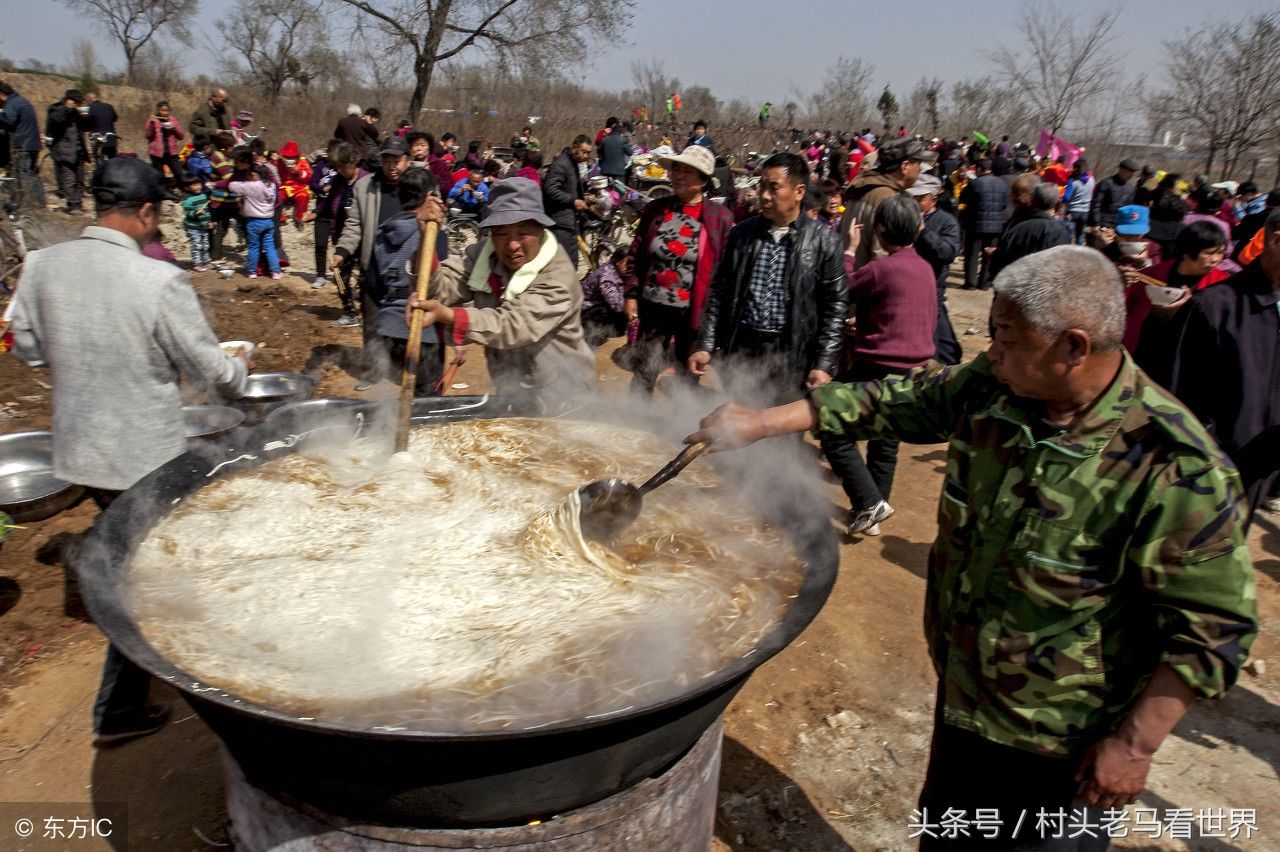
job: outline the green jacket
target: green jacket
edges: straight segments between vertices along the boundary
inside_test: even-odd
[[[940,679],[944,721],[1005,745],[1048,754],[1075,755],[1116,728],[1160,662],[1167,662],[1200,697],[1219,697],[1235,682],[1257,629],[1254,576],[1242,533],[1242,491],[1237,473],[1192,414],[1139,370],[1126,353],[1120,374],[1094,406],[1066,430],[1037,440],[1033,404],[1015,396],[995,379],[985,354],[968,364],[864,385],[831,383],[813,391],[819,432],[841,432],[860,440],[889,434],[913,443],[951,442],[938,513],[938,534],[929,556],[924,623],[930,654]]]

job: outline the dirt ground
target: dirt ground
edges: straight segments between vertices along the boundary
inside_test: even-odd
[[[892,500],[897,512],[879,537],[858,538],[842,544],[839,580],[824,610],[799,640],[757,671],[729,709],[714,849],[737,852],[909,849],[908,823],[921,778],[930,731],[935,681],[924,650],[920,624],[926,553],[933,536],[943,454],[942,446],[904,446]],[[60,843],[18,842],[11,826],[23,817],[116,815],[127,809],[128,832],[67,844],[74,849],[200,850],[227,844],[217,740],[181,701],[171,724],[158,735],[100,752],[90,747],[90,713],[105,644],[99,632],[79,615],[54,554],[59,540],[90,527],[97,510],[84,502],[58,516],[14,533],[0,556],[0,848],[63,849]],[[1280,652],[1280,525],[1264,515],[1249,539],[1257,570],[1263,631],[1254,648],[1259,663],[1223,701],[1197,705],[1161,750],[1140,806],[1159,810],[1221,808],[1256,809],[1253,838],[1173,840],[1150,831],[1118,844],[1141,849],[1280,849]],[[334,289],[314,290],[296,275],[274,282],[195,275],[202,303],[220,338],[258,341],[257,370],[309,368],[322,376],[316,396],[393,396],[390,383],[358,395],[347,367],[359,343],[359,330],[329,327],[338,312]],[[47,427],[50,421],[48,375],[0,356],[0,433]],[[986,294],[951,290],[953,321],[969,355],[985,345]],[[627,377],[607,358],[616,341],[602,348],[598,362],[603,394],[624,393]],[[482,359],[473,357],[456,378],[458,394],[486,391]],[[286,240],[302,270],[312,270],[306,239],[288,229]],[[838,487],[830,486],[832,501],[844,504]],[[181,260],[186,246],[173,245]]]

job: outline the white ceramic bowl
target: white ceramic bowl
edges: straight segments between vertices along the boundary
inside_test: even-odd
[[[232,341],[224,341],[219,344],[222,349],[229,354],[234,355],[240,350],[243,349],[246,356],[251,356],[256,349],[256,344],[249,341],[234,340]]]
[[[1183,289],[1176,287],[1165,287],[1153,285],[1146,285],[1146,294],[1153,305],[1158,306],[1168,306],[1183,296]]]

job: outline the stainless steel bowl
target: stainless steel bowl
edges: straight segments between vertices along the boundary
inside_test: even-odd
[[[56,514],[76,502],[83,493],[83,487],[66,482],[53,476],[53,453],[52,434],[47,431],[31,431],[0,435],[0,510],[10,515],[15,523],[43,520]]]
[[[325,439],[348,440],[355,437],[365,423],[365,417],[357,417],[361,413],[371,417],[375,406],[369,402],[346,398],[319,398],[287,403],[272,411],[263,420],[260,428],[263,434],[277,440],[283,440],[291,436],[306,436],[312,440]]]
[[[247,425],[257,425],[272,411],[287,403],[309,399],[318,381],[312,377],[301,374],[281,372],[254,373],[247,377],[242,397],[220,401],[245,413]],[[211,398],[211,402],[219,402]]]
[[[186,437],[190,440],[209,440],[218,438],[228,433],[244,422],[246,416],[244,412],[227,406],[207,405],[189,405],[182,408]]]

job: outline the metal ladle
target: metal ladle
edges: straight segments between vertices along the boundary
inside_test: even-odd
[[[686,447],[671,461],[639,487],[616,478],[596,481],[579,488],[581,529],[586,538],[599,541],[609,541],[635,521],[640,513],[644,495],[676,476],[690,463],[709,449],[709,443],[697,442]]]

